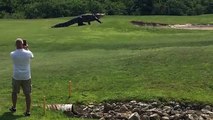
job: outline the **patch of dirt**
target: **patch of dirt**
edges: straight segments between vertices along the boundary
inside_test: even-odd
[[[162,28],[166,28],[181,29],[196,30],[213,30],[213,24],[176,24],[172,25],[171,23],[171,25],[169,24],[159,23],[151,22],[135,21],[131,21],[132,24],[138,26],[154,27]]]

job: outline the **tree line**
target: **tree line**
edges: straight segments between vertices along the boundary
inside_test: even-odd
[[[36,18],[53,18],[58,17],[75,16],[80,14],[89,13],[104,13],[108,15],[192,15],[209,14],[213,14],[213,0],[0,0],[0,18],[25,18],[29,19]]]

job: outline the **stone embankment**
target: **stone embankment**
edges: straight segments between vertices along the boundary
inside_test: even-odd
[[[168,102],[143,102],[131,101],[129,102],[119,102],[105,103],[101,103],[97,105],[96,104],[82,105],[74,105],[74,111],[78,112],[74,114],[73,113],[68,111],[64,113],[71,117],[88,118],[103,120],[213,120],[213,106],[209,105],[197,104],[193,103],[189,103],[173,102],[174,101]]]

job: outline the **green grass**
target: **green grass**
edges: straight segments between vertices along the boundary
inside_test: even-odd
[[[7,113],[12,101],[10,97],[11,88],[12,63],[10,59],[9,53],[14,50],[14,42],[17,37],[21,37],[27,39],[31,50],[35,57],[32,61],[32,77],[33,91],[32,96],[33,100],[32,115],[28,120],[69,119],[61,112],[51,111],[47,111],[47,115],[43,116],[42,108],[35,105],[42,105],[43,96],[46,96],[48,103],[88,103],[92,102],[96,103],[109,100],[117,101],[136,100],[151,100],[155,99],[168,100],[187,101],[194,102],[213,103],[213,31],[185,30],[166,29],[139,27],[134,26],[130,24],[130,20],[140,20],[150,22],[157,22],[174,24],[193,23],[201,24],[205,23],[212,24],[213,15],[204,15],[200,16],[192,16],[188,17],[184,16],[106,16],[102,19],[103,25],[93,21],[92,26],[81,26],[83,27],[72,26],[65,28],[53,29],[49,28],[54,24],[68,20],[69,18],[46,19],[28,20],[21,20],[1,19],[0,22],[0,82],[0,119],[15,119],[22,120],[27,119],[21,116],[25,106],[23,94],[20,94],[18,100],[18,111],[13,117]],[[72,96],[68,99],[68,83],[72,79]]]

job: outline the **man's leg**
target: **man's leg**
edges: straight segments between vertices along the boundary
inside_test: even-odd
[[[17,97],[17,93],[13,92],[12,93],[11,97],[12,95],[12,103],[13,105],[12,106],[9,110],[12,112],[16,112],[16,107]]]
[[[24,114],[26,116],[30,116],[31,104],[31,79],[27,80],[24,80],[22,86],[23,91],[25,95],[26,106],[26,110]]]
[[[12,106],[9,110],[12,112],[15,112],[16,110],[17,96],[18,92],[19,94],[20,88],[20,81],[18,81],[14,79],[12,79],[12,91],[11,95],[12,99]]]
[[[13,106],[11,107],[16,108],[17,98],[17,93],[13,92],[12,93],[12,102]]]
[[[26,101],[26,112],[30,112],[31,106],[31,94],[25,94],[26,99],[25,97]]]

